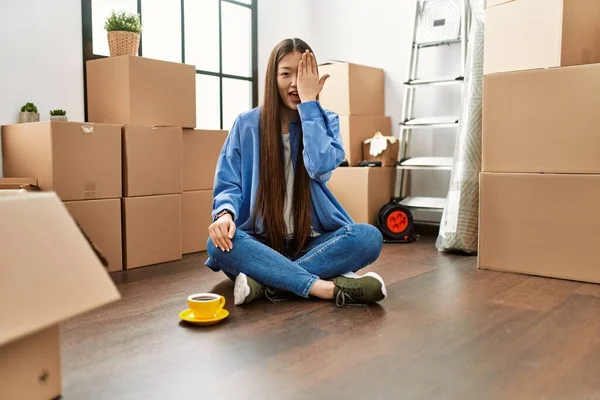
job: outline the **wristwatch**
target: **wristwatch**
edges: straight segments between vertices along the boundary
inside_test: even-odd
[[[216,215],[213,222],[217,220],[224,215],[227,214],[231,215],[233,217],[234,216],[232,212],[227,209],[224,210],[220,212],[220,213]]]

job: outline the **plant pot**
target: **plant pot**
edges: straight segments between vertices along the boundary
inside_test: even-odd
[[[39,113],[29,112],[20,112],[19,115],[19,123],[39,122],[40,118]]]
[[[110,55],[112,57],[127,55],[137,56],[138,52],[140,36],[138,33],[125,31],[107,31],[108,38]]]
[[[68,119],[66,115],[59,115],[57,116],[50,116],[50,120],[53,121],[68,121]]]

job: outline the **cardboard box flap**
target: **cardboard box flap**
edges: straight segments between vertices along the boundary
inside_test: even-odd
[[[325,61],[318,63],[318,66],[322,66],[331,65],[341,64],[352,65],[362,67],[376,69],[380,69],[379,67],[369,66],[371,65],[360,64],[343,60],[329,59],[325,60]]]
[[[337,64],[349,64],[349,62],[348,61],[332,59],[328,59],[324,61],[319,63],[318,62],[318,66],[330,65]]]
[[[11,189],[37,189],[38,184],[37,179],[33,178],[0,178],[0,190]]]
[[[0,187],[10,186],[11,187],[18,187],[30,185],[33,186],[37,186],[37,179],[33,178],[27,178],[23,177],[25,178],[0,178]]]
[[[488,9],[494,7],[507,3],[516,1],[518,0],[488,0],[487,5],[487,7]]]
[[[106,271],[56,194],[48,193],[27,193],[21,196],[0,196],[0,292],[0,304],[3,309],[0,313],[0,345],[18,339],[95,308],[119,299],[120,295]]]

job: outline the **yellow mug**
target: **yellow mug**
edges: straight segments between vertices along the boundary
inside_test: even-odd
[[[215,317],[223,308],[225,304],[225,298],[220,295],[212,293],[199,293],[188,296],[188,305],[196,319],[210,319]]]

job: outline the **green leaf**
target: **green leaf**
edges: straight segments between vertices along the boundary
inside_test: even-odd
[[[104,26],[105,30],[110,31],[126,31],[140,34],[143,28],[141,22],[139,14],[122,11],[116,11],[112,10],[111,14],[107,18]]]
[[[21,107],[21,112],[30,112],[37,113],[38,111],[37,107],[32,103],[27,103]]]

